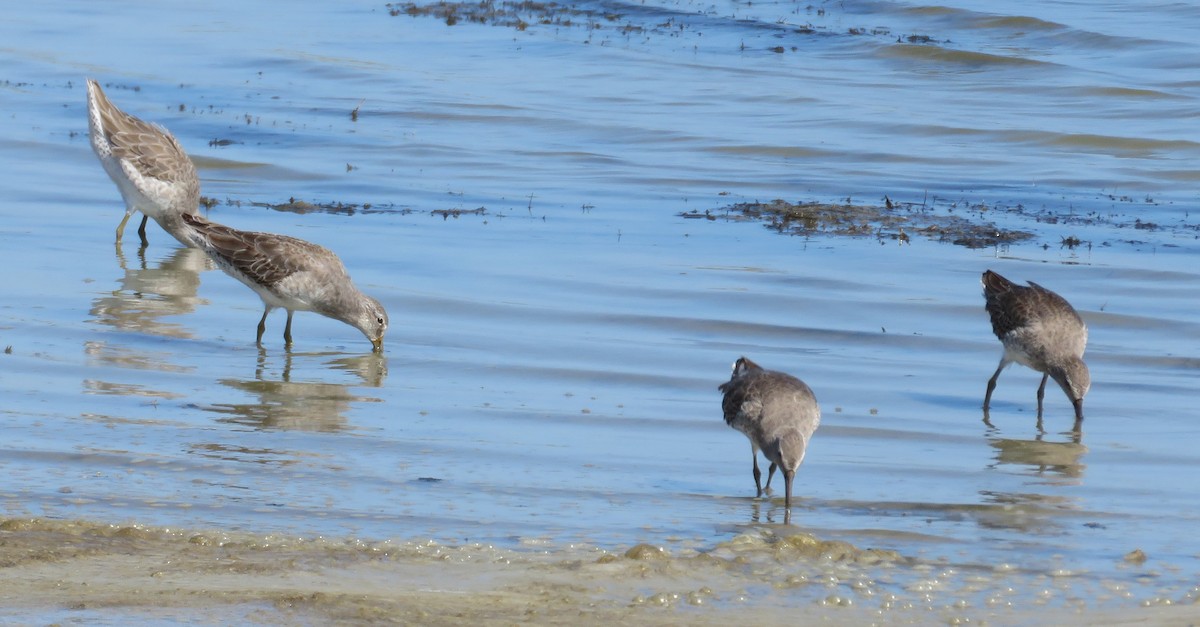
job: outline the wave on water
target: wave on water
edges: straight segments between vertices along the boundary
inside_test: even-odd
[[[981,69],[1007,67],[1048,67],[1056,65],[1055,63],[1022,57],[948,48],[937,45],[916,45],[899,43],[895,45],[880,48],[877,54],[882,57],[910,61],[925,61],[958,66],[967,69]]]

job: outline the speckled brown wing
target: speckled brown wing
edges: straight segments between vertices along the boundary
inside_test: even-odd
[[[186,183],[197,178],[194,165],[174,137],[164,127],[146,122],[116,108],[102,91],[97,90],[98,111],[103,121],[104,136],[110,145],[114,157],[128,161],[143,174],[173,184]]]
[[[986,302],[985,306],[990,315],[994,332],[997,337],[1003,340],[1005,336],[1017,329],[1028,326],[1038,319],[1047,317],[1068,316],[1082,325],[1082,320],[1069,303],[1056,293],[1030,281],[1028,287],[1016,284],[993,272],[989,271],[984,274],[983,280]]]
[[[184,215],[184,221],[198,230],[204,237],[209,251],[256,283],[271,288],[295,273],[317,269],[323,272],[332,272],[337,275],[346,275],[345,270],[339,259],[330,251],[320,246],[291,237],[268,233],[241,231],[194,216]]]

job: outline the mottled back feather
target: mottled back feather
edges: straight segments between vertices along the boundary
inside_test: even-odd
[[[982,280],[984,288],[985,308],[989,313],[995,335],[1002,340],[1010,333],[1018,329],[1029,326],[1041,320],[1052,317],[1059,318],[1063,317],[1082,326],[1082,319],[1070,304],[1059,295],[1033,282],[1029,282],[1028,287],[1019,285],[988,269],[984,274]]]
[[[162,126],[144,121],[117,108],[96,84],[93,95],[96,101],[94,108],[102,121],[103,136],[108,143],[113,157],[128,161],[142,174],[175,185],[189,185],[198,179],[194,165],[176,139]]]
[[[344,266],[335,254],[321,246],[289,236],[267,233],[243,231],[211,222],[198,216],[183,215],[184,222],[198,231],[206,241],[206,248],[219,259],[257,283],[270,288],[297,272],[315,271],[330,274],[330,281],[347,275]]]

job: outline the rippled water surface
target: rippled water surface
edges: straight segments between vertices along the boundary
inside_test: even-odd
[[[164,10],[155,2],[44,3],[11,12],[0,29],[1,262],[6,270],[0,300],[0,456],[2,516],[270,534],[489,545],[505,550],[661,545],[678,554],[732,551],[738,538],[798,533],[896,551],[917,569],[879,579],[877,594],[771,587],[785,565],[718,601],[768,606],[908,603],[1001,622],[1035,603],[1069,613],[1192,603],[1198,596],[1198,356],[1196,183],[1200,180],[1200,8],[1187,3],[961,2],[584,3],[542,12],[497,4],[481,25],[464,6],[456,21],[385,3],[267,4],[211,2]],[[388,306],[392,326],[381,356],[352,328],[309,313],[296,314],[294,351],[282,350],[283,313],[270,317],[264,350],[252,343],[261,304],[255,295],[151,224],[149,248],[112,244],[123,203],[88,146],[84,77],[98,78],[118,107],[171,129],[197,164],[213,221],[310,239],[338,252],[361,287]],[[1038,374],[1015,365],[1000,377],[989,426],[981,420],[981,395],[1001,353],[982,306],[978,276],[986,268],[1053,288],[1071,301],[1090,325],[1091,388],[1082,435],[1070,433],[1071,405],[1052,384],[1042,430],[1034,417]],[[779,501],[754,500],[747,441],[722,423],[717,389],[740,354],[804,378],[818,394],[824,417],[797,478],[798,503],[787,527]],[[775,199],[881,205],[887,199],[1035,234],[1026,244],[972,249],[890,229],[859,237],[785,236],[727,210],[731,204]],[[948,573],[1004,573],[1004,582],[956,580],[953,594],[931,582]],[[35,606],[29,620],[59,620]],[[657,617],[702,621],[702,612]]]

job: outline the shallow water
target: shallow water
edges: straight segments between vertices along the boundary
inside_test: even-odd
[[[849,574],[832,588],[874,609],[885,595],[920,608],[1003,621],[1035,607],[1085,613],[1196,599],[1196,370],[1194,183],[1200,154],[1194,36],[1200,10],[1176,3],[1043,4],[959,3],[576,5],[621,16],[516,28],[390,14],[385,4],[351,3],[301,9],[216,2],[165,14],[140,3],[41,5],[0,25],[4,66],[0,258],[8,269],[0,311],[0,373],[4,515],[246,533],[529,549],[569,562],[578,544],[617,551],[643,542],[668,547],[683,572],[696,552],[725,556],[747,538],[798,533],[896,551],[910,561],[899,572]],[[149,248],[111,243],[124,207],[87,145],[83,77],[98,77],[121,108],[169,127],[197,162],[214,221],[312,239],[338,252],[361,287],[388,306],[393,324],[381,357],[353,329],[309,313],[296,315],[294,352],[282,350],[283,314],[271,317],[264,351],[252,344],[259,299],[151,224]],[[989,427],[981,421],[980,396],[1001,352],[983,312],[977,277],[986,268],[1051,287],[1071,300],[1090,325],[1092,384],[1082,438],[1069,434],[1071,406],[1055,388],[1048,391],[1044,433],[1034,420],[1037,374],[1014,366],[1000,378]],[[825,415],[796,483],[800,500],[787,527],[779,503],[753,500],[747,442],[721,422],[717,387],[741,354],[804,378],[816,391]],[[1032,243],[976,251],[926,239],[787,237],[722,214],[734,202],[780,198],[881,204],[884,196],[1036,233]],[[808,567],[750,543],[769,567],[700,577],[719,592],[715,604],[781,608],[829,602],[827,587],[774,588]],[[291,198],[341,209],[271,211]],[[130,39],[103,38],[133,20],[146,26]],[[879,575],[872,595],[845,582]],[[585,584],[602,587],[627,574],[603,572]],[[483,214],[442,217],[432,211],[481,208]],[[691,210],[714,212],[720,220],[681,219]],[[59,618],[35,603],[28,620]],[[79,620],[121,620],[120,610]]]

